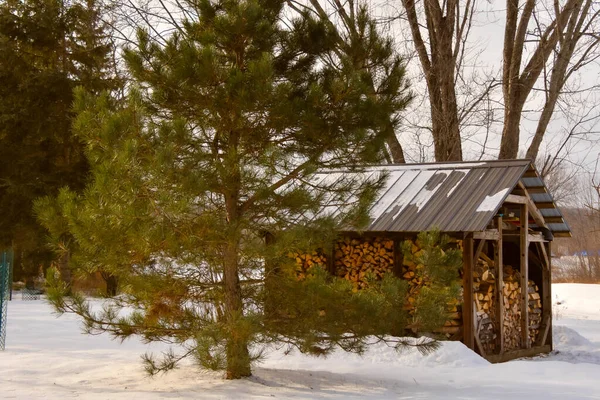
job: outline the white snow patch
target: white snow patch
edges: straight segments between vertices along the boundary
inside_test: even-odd
[[[438,170],[446,172],[450,172],[452,170],[470,168],[487,165],[487,162],[464,162],[460,163],[442,163],[420,164],[415,164],[393,165],[388,166],[384,165],[375,167],[369,167],[366,169],[371,169],[393,171],[421,170]],[[450,171],[444,171],[449,169]]]
[[[457,172],[463,173],[463,174],[459,180],[448,192],[446,197],[450,197],[450,196],[456,189],[464,179],[469,171],[470,170],[454,170]]]
[[[387,209],[392,202],[401,192],[404,188],[399,184],[397,184],[405,173],[405,171],[393,171],[389,173],[389,174],[383,187],[381,191],[381,195],[377,201],[372,207],[370,213],[373,218],[379,218]]]
[[[500,203],[508,192],[509,188],[506,188],[501,190],[495,194],[490,196],[486,196],[484,200],[480,204],[476,211],[477,212],[487,212],[494,211],[498,207]]]
[[[15,300],[8,303],[7,348],[0,355],[0,382],[2,399],[34,400],[55,400],[71,398],[90,400],[109,399],[113,400],[202,399],[328,399],[332,400],[353,399],[432,399],[436,400],[475,399],[498,400],[509,398],[535,400],[600,399],[600,387],[597,382],[600,368],[600,285],[553,284],[553,302],[558,306],[564,306],[553,330],[555,351],[549,355],[491,365],[458,342],[447,342],[435,353],[423,357],[413,350],[399,353],[382,343],[371,346],[363,356],[337,351],[328,358],[309,357],[295,352],[286,356],[283,349],[273,349],[255,369],[252,378],[226,382],[219,373],[199,371],[188,362],[170,373],[152,378],[145,377],[139,356],[146,351],[159,352],[166,349],[165,345],[145,345],[134,339],[123,342],[113,341],[106,335],[90,336],[81,334],[79,321],[71,315],[56,317],[45,302]]]
[[[437,171],[428,170],[426,171],[414,171],[417,175],[416,177],[395,200],[392,204],[392,211],[396,210],[393,219],[397,218],[407,206],[414,203],[415,198],[427,182]]]
[[[560,318],[591,319],[596,319],[600,320],[600,293],[594,290],[597,285],[581,284],[557,284],[553,285],[553,305],[556,316]],[[554,290],[555,286],[558,290]]]
[[[486,173],[486,170],[482,170],[478,179],[478,183],[481,180]]]
[[[441,180],[432,189],[428,189],[426,184],[423,188],[418,194],[410,203],[410,205],[415,205],[417,208],[417,213],[421,211],[422,207],[423,207],[430,201],[433,196],[439,189],[442,184],[448,176],[446,172],[442,171],[438,171],[434,176],[439,176]]]

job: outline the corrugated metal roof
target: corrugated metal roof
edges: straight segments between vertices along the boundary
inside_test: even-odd
[[[370,167],[358,174],[364,175],[387,174],[387,179],[385,185],[371,209],[371,222],[366,231],[383,232],[418,232],[430,229],[435,227],[445,232],[475,232],[484,231],[506,198],[513,190],[528,171],[536,171],[529,160],[497,160],[495,161],[385,165]],[[533,202],[553,203],[549,192],[532,194]],[[335,174],[336,179],[358,173],[347,171],[329,171],[316,173],[328,175]],[[548,207],[541,211],[543,215],[562,216],[556,207]],[[550,230],[569,231],[567,224],[549,224]],[[537,175],[527,183],[537,186],[543,184]]]

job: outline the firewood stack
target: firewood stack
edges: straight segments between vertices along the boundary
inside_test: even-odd
[[[496,348],[497,327],[495,286],[496,282],[493,269],[493,262],[486,255],[482,254],[474,271],[474,297],[477,318],[476,331],[486,353],[493,353]],[[504,266],[504,284],[502,293],[504,308],[504,319],[503,323],[505,351],[521,348],[521,299],[520,272],[509,266]],[[528,284],[530,332],[529,333],[531,342],[534,343],[538,336],[541,320],[541,301],[538,286],[531,279]]]
[[[496,346],[496,331],[497,321],[495,309],[496,299],[495,290],[496,280],[493,269],[493,261],[488,258],[485,254],[481,254],[473,273],[474,278],[474,282],[473,286],[477,320],[476,325],[476,333],[479,337],[485,353],[494,353]]]
[[[517,349],[521,347],[521,298],[520,275],[519,271],[514,270],[511,266],[504,266],[504,273],[503,299],[504,307],[504,319],[503,323],[504,345],[505,351]]]
[[[407,280],[411,283],[411,287],[418,287],[427,283],[424,282],[424,278],[421,272],[424,267],[422,264],[417,264],[416,259],[421,256],[423,252],[418,245],[413,242],[411,248],[411,254],[404,254],[403,260],[402,273],[402,277]]]
[[[417,262],[418,258],[422,255],[423,251],[419,246],[417,242],[412,242],[410,254],[403,254],[402,277],[409,282],[409,294],[408,301],[405,307],[411,314],[414,313],[416,299],[421,288],[429,285],[429,280],[423,273],[424,265]],[[460,333],[462,325],[462,314],[459,308],[459,300],[451,301],[447,306],[447,310],[449,314],[449,318],[439,332],[449,338]]]
[[[393,240],[378,238],[363,240],[346,238],[337,242],[335,248],[335,267],[336,275],[344,278],[352,282],[355,290],[366,287],[368,283],[367,281],[369,277],[380,279],[387,273],[392,271],[394,263],[394,244]]]
[[[296,263],[296,276],[298,280],[302,280],[306,278],[307,274],[309,274],[312,267],[319,265],[326,269],[327,261],[326,256],[316,251],[310,253],[305,253],[295,252],[288,254],[290,257],[295,259]]]
[[[529,330],[530,342],[533,343],[536,341],[540,331],[540,327],[542,316],[542,309],[541,300],[538,287],[533,280],[529,280],[528,285],[528,289],[529,321]]]

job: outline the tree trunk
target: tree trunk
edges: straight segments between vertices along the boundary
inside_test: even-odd
[[[575,29],[577,17],[581,8],[582,0],[569,0],[560,8],[556,2],[554,20],[547,24],[545,28],[538,34],[538,44],[530,54],[529,59],[523,62],[529,23],[533,15],[536,2],[532,0],[527,0],[521,8],[518,0],[507,0],[507,9],[504,40],[503,59],[503,91],[505,107],[503,131],[499,155],[499,159],[517,158],[519,146],[520,122],[524,105],[535,84],[546,65],[550,55],[557,51],[557,45],[560,41],[563,59],[559,63],[554,65],[552,74],[557,73],[555,87],[561,80],[559,75],[564,75],[563,69],[567,66],[559,64],[566,62],[570,51],[568,44],[563,41],[565,29],[569,24],[570,30]],[[536,155],[545,130],[544,121],[538,128],[533,146],[528,153],[530,157]],[[544,107],[551,106],[544,118],[549,118],[553,110],[556,99],[549,99],[552,103]],[[572,15],[576,19],[568,23]],[[554,90],[560,90],[558,85]]]
[[[242,330],[240,322],[243,317],[243,306],[238,271],[238,240],[227,243],[224,256],[224,273],[226,322],[228,326],[228,334],[226,348],[226,356],[227,360],[226,373],[226,379],[237,379],[251,375],[250,359],[247,342],[248,338],[247,333]]]
[[[390,135],[386,138],[386,143],[389,149],[389,155],[390,153],[392,163],[398,164],[402,164],[406,163],[404,154],[403,149],[397,137],[393,131],[392,131]]]
[[[226,369],[226,379],[237,379],[251,375],[250,357],[248,347],[249,332],[245,330],[243,322],[244,315],[241,288],[239,277],[239,247],[240,243],[239,220],[240,216],[239,201],[239,190],[236,186],[240,181],[239,165],[234,162],[230,169],[233,190],[225,195],[225,204],[229,226],[228,239],[223,252],[223,277],[225,293],[225,318],[227,326],[226,351],[227,364]],[[232,153],[237,155],[237,137],[232,134]]]
[[[453,102],[444,104],[444,101],[440,101],[437,105],[431,104],[432,127],[432,131],[434,142],[435,161],[439,162],[452,161],[462,161],[462,151],[455,96]],[[451,106],[453,104],[453,111]]]
[[[118,278],[114,275],[109,273],[103,272],[101,272],[101,275],[105,282],[106,286],[106,294],[108,297],[112,297],[117,295],[118,291]]]
[[[520,128],[520,121],[522,108],[505,107],[505,112],[503,129],[500,150],[498,159],[513,159],[517,158],[519,146]]]
[[[442,8],[436,0],[428,0],[424,2],[425,20],[429,37],[428,44],[430,49],[428,53],[426,42],[421,35],[420,30],[421,24],[417,15],[414,0],[401,0],[407,12],[407,18],[415,45],[426,81],[429,97],[432,122],[432,135],[434,140],[435,160],[439,162],[448,161],[462,161],[462,153],[455,85],[455,72],[458,47],[453,52],[454,24],[461,25],[457,22],[456,1],[450,1]]]
[[[526,157],[535,160],[538,155],[540,146],[554,112],[555,107],[561,94],[561,92],[569,76],[587,61],[585,57],[581,57],[577,62],[571,64],[575,50],[580,39],[585,36],[583,30],[585,26],[584,22],[589,13],[592,1],[588,0],[584,3],[578,3],[571,15],[564,34],[558,36],[559,49],[550,73],[550,81],[547,88],[546,99],[536,130],[535,134],[529,147]],[[584,53],[590,52],[599,46],[600,39],[595,39],[589,46],[585,48]],[[547,76],[543,77],[547,80]]]

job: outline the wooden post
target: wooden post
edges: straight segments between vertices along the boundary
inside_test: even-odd
[[[462,307],[463,323],[463,340],[465,345],[474,351],[474,318],[473,295],[473,255],[474,246],[472,233],[468,233],[464,239],[463,246],[463,303]]]
[[[529,216],[527,203],[520,206],[520,263],[521,285],[521,326],[522,348],[526,349],[532,347],[529,338],[529,318],[528,303],[529,299],[528,292],[528,249],[529,245],[528,236],[528,220]]]
[[[476,266],[480,255],[483,248],[486,243],[486,239],[481,239],[478,245],[474,255],[473,258],[473,266]]]
[[[496,300],[497,336],[498,347],[500,355],[504,353],[504,330],[503,328],[504,318],[503,277],[503,250],[502,227],[502,216],[496,216],[496,226],[499,233],[498,239],[495,243],[494,252],[494,256],[496,280]]]
[[[542,243],[542,246],[547,246],[546,251],[548,255],[548,263],[545,269],[543,267],[542,276],[542,321],[546,321],[546,324],[540,332],[539,344],[542,346],[548,344],[552,347],[552,313],[551,280],[551,242],[546,243]]]

